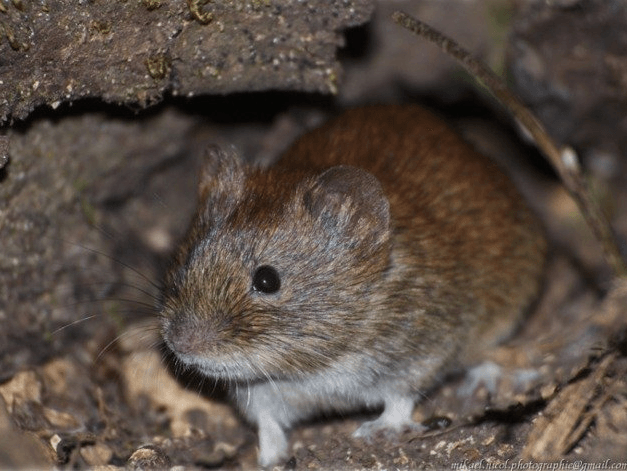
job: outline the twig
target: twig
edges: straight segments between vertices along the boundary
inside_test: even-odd
[[[9,160],[9,137],[2,135],[0,135],[0,171],[8,164]]]
[[[533,137],[538,148],[543,152],[558,174],[567,189],[576,202],[585,219],[600,243],[607,262],[616,276],[627,277],[627,266],[620,253],[612,228],[599,207],[590,196],[591,192],[580,168],[577,157],[573,149],[567,146],[559,149],[548,134],[541,123],[522,102],[510,91],[499,77],[451,39],[424,23],[399,10],[391,15],[394,21],[413,33],[426,39],[439,47],[446,53],[456,59],[474,78],[485,86],[513,115],[519,122]]]

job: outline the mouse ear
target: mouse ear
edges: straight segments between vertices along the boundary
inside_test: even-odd
[[[204,152],[199,184],[198,189],[199,199],[202,201],[212,197],[223,196],[227,196],[231,198],[237,198],[243,191],[243,185],[245,177],[243,165],[234,151],[227,152],[216,145],[211,145]]]
[[[376,245],[386,242],[390,235],[390,213],[388,200],[379,181],[370,173],[360,168],[342,165],[333,167],[325,171],[317,177],[312,187],[304,196],[304,205],[312,215],[321,222],[327,231],[351,242],[357,240]]]

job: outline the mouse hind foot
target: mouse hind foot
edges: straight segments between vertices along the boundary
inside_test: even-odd
[[[387,437],[392,438],[397,437],[403,430],[409,429],[418,433],[427,429],[422,425],[413,421],[412,416],[415,401],[412,397],[396,396],[386,398],[384,405],[384,411],[377,419],[363,423],[352,435],[355,438],[365,439],[369,441],[373,439],[376,435],[381,434]]]

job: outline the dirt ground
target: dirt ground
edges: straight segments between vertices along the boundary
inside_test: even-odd
[[[408,431],[395,440],[379,437],[367,444],[350,436],[367,414],[323,418],[297,427],[291,435],[291,458],[279,469],[536,469],[549,462],[571,468],[627,466],[627,280],[613,278],[594,237],[552,171],[498,105],[437,49],[406,33],[388,19],[392,10],[399,7],[446,32],[508,79],[512,88],[535,110],[557,141],[574,146],[623,249],[627,238],[627,7],[621,0],[462,0],[377,2],[205,1],[80,2],[0,1],[0,468],[115,469],[256,469],[256,432],[238,417],[225,400],[222,387],[189,371],[174,371],[161,345],[155,316],[160,280],[171,252],[184,231],[195,206],[195,185],[202,149],[212,143],[233,147],[244,159],[269,165],[298,135],[344,107],[375,102],[421,102],[445,116],[472,143],[504,166],[545,224],[551,245],[543,296],[516,336],[489,352],[478,369],[446,379],[417,406],[414,419],[428,426],[426,434]]]

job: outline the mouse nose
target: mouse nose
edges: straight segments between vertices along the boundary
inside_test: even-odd
[[[174,318],[165,329],[164,335],[169,345],[176,354],[189,355],[193,355],[201,353],[206,345],[211,343],[211,338],[199,326],[197,322],[191,322],[178,318]]]
[[[175,353],[183,355],[196,355],[207,354],[215,350],[223,340],[224,331],[224,323],[214,322],[208,319],[197,319],[193,317],[180,315],[173,317],[165,327],[164,332],[164,336],[166,340]]]

